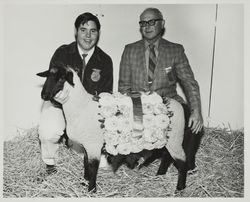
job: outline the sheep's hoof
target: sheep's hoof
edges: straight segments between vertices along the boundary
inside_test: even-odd
[[[196,165],[194,161],[187,161],[187,169],[190,170],[194,170],[196,167]]]
[[[81,182],[80,184],[85,187],[88,187],[88,192],[96,193],[97,190],[95,185],[93,188],[93,186],[91,187],[88,183],[84,182]]]
[[[186,185],[185,187],[185,184],[178,184],[176,189],[179,191],[185,189]]]
[[[175,189],[177,190],[174,191],[174,195],[175,197],[179,197],[183,196],[184,192],[184,189],[180,190]]]
[[[89,192],[96,193],[97,190],[96,187],[90,188],[89,186],[88,191]]]
[[[96,193],[97,189],[96,188],[96,183],[90,182],[88,188],[88,192]]]

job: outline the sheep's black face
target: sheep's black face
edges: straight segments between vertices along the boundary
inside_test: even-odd
[[[42,100],[56,102],[53,98],[61,89],[62,91],[65,82],[66,80],[69,84],[74,85],[73,80],[73,73],[70,69],[66,67],[63,67],[57,68],[54,67],[44,72],[39,73],[36,75],[43,77],[47,77],[41,93]]]

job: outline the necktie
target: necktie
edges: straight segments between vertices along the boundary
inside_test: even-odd
[[[87,55],[88,54],[82,54],[83,59],[82,63],[83,62],[82,70],[81,81],[83,82],[84,77],[84,73],[86,65],[85,59]]]
[[[150,86],[152,85],[154,72],[156,65],[156,55],[154,49],[155,45],[154,47],[154,44],[150,44],[149,47],[149,59],[148,74],[148,81]]]

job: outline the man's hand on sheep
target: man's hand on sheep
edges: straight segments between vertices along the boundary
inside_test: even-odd
[[[198,110],[193,110],[190,116],[189,120],[188,127],[191,127],[192,132],[196,134],[200,131],[202,130],[203,126],[203,119],[200,111]]]
[[[60,91],[54,96],[54,100],[62,104],[66,103],[68,101],[69,97],[69,90],[68,89],[64,89]]]

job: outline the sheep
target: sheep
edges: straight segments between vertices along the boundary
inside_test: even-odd
[[[62,104],[62,108],[65,115],[66,123],[66,132],[70,141],[75,148],[74,149],[84,154],[84,177],[89,183],[88,187],[88,191],[96,192],[96,179],[101,156],[101,152],[104,142],[102,130],[98,121],[98,103],[92,100],[92,95],[88,94],[81,83],[80,79],[77,75],[76,71],[66,66],[58,67],[60,68],[54,67],[47,71],[36,74],[42,77],[47,77],[41,93],[42,98],[46,101],[50,100],[53,103],[59,104],[52,99],[58,91],[65,89],[69,89],[69,99],[66,103]]]
[[[89,181],[89,191],[92,190],[96,191],[96,178],[100,161],[102,147],[106,144],[104,140],[103,130],[100,126],[99,110],[100,105],[92,100],[92,95],[88,94],[82,85],[79,78],[74,70],[67,66],[59,68],[53,68],[37,75],[47,77],[45,84],[42,91],[42,99],[54,102],[53,97],[59,90],[70,89],[69,99],[62,107],[65,114],[66,122],[66,129],[69,139],[74,142],[79,143],[84,154],[84,178]],[[168,138],[165,145],[161,148],[149,150],[145,149],[139,152],[123,155],[122,154],[114,155],[108,153],[107,156],[109,163],[111,163],[114,172],[116,171],[121,163],[126,161],[132,169],[142,156],[145,160],[139,167],[146,166],[156,158],[161,157],[161,163],[157,173],[159,175],[165,174],[172,161],[178,170],[177,190],[181,190],[185,188],[187,172],[186,155],[182,147],[184,135],[185,121],[183,108],[178,102],[172,99],[168,99],[169,105],[174,112],[171,118],[171,131],[168,132]]]

